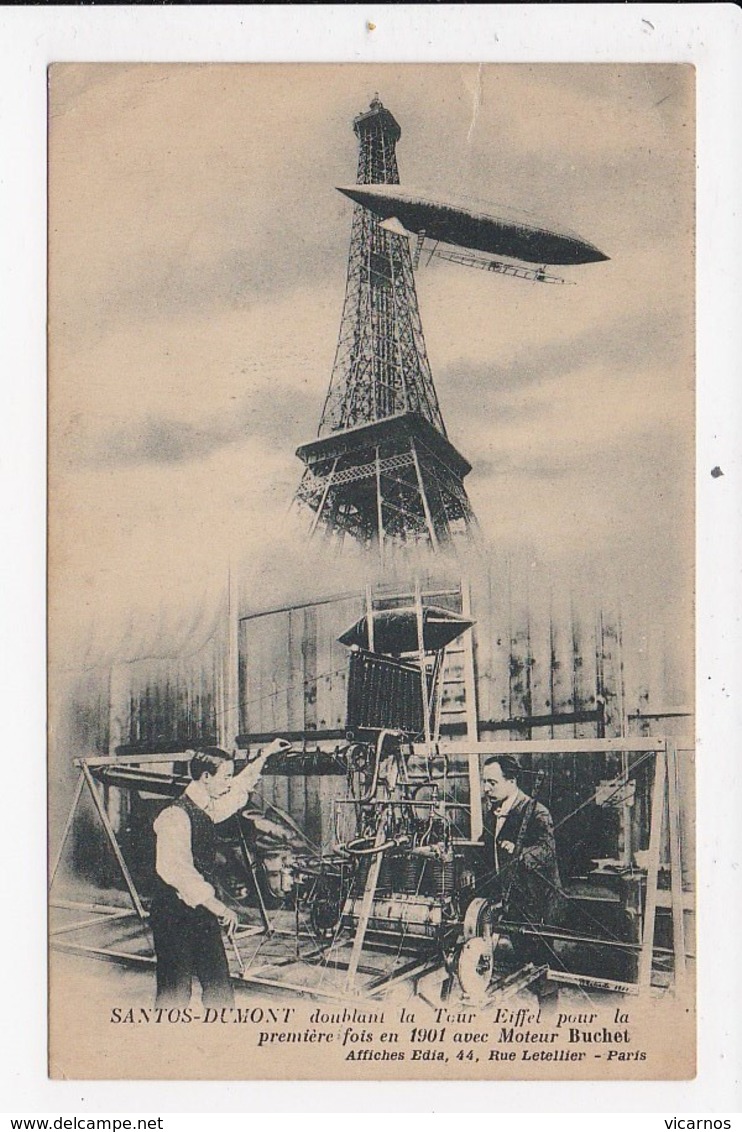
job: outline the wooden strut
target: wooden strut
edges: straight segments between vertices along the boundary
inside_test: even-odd
[[[466,736],[469,744],[476,744],[478,740],[478,718],[476,696],[476,676],[475,671],[472,632],[470,628],[465,634],[464,649],[464,670],[466,706]],[[470,785],[470,827],[469,836],[472,841],[480,841],[483,831],[482,791],[481,782],[481,766],[478,754],[472,751],[468,756],[468,765]],[[471,588],[468,580],[461,580],[462,616],[471,620]]]
[[[384,854],[381,848],[387,838],[386,827],[386,821],[382,818],[379,822],[376,834],[374,845],[379,851],[374,854],[367,878],[351,954],[349,961],[346,982],[346,989],[351,993],[355,988],[356,978],[378,882],[382,861]]]
[[[590,984],[586,976],[575,976],[573,981],[582,980],[581,985],[633,993],[649,990],[651,986],[658,893],[658,882],[662,851],[663,837],[667,832],[670,855],[670,869],[674,972],[676,990],[683,987],[686,977],[686,961],[682,875],[681,836],[678,805],[677,746],[666,739],[625,737],[617,739],[571,741],[573,747],[580,741],[585,754],[591,745],[594,750],[633,751],[655,752],[650,819],[650,831],[642,935],[639,953],[637,980],[634,985],[599,979]],[[540,747],[558,753],[565,744],[552,741],[545,744],[529,743],[534,749]],[[595,940],[605,946],[621,946],[617,943]],[[547,934],[535,932],[525,934]]]
[[[686,978],[686,960],[684,914],[682,880],[682,863],[678,784],[678,772],[677,747],[675,743],[670,743],[667,752],[667,795],[669,826],[670,863],[674,966],[676,988],[684,986]]]
[[[238,822],[239,839],[241,852],[251,878],[253,886],[257,899],[259,912],[262,924],[262,931],[268,933],[271,928],[269,916],[261,888],[257,876],[258,864],[248,845],[243,832],[242,825]]]
[[[136,912],[142,922],[146,922],[147,916],[132,877],[122,853],[108,815],[97,791],[88,765],[83,761],[82,771],[89,789],[94,804],[100,818],[117,861]]]
[[[115,915],[124,910],[119,905],[111,905],[94,902],[87,902],[67,900],[57,898],[53,899],[49,898],[49,907],[80,912],[96,913],[100,915]],[[127,915],[132,914],[128,909]]]
[[[383,995],[392,987],[411,979],[417,981],[421,976],[439,968],[441,964],[440,958],[429,956],[423,959],[415,959],[405,964],[397,972],[393,971],[378,978],[365,988],[365,992],[371,996]]]
[[[145,955],[132,952],[119,951],[108,948],[62,942],[55,942],[53,950],[72,954],[89,956],[106,961],[123,962],[150,967],[154,965],[156,961],[154,955]]]
[[[552,715],[521,717],[511,719],[478,721],[479,733],[532,729],[538,727],[570,726],[576,723],[600,723],[603,718],[602,710],[590,710],[582,712],[560,713]],[[281,730],[282,736],[295,743],[315,743],[348,740],[348,731],[342,728],[308,730]],[[446,742],[452,745],[458,743],[461,751],[469,752],[468,741],[471,737],[468,722],[442,722],[440,728]],[[275,732],[256,732],[237,735],[237,745],[240,749],[267,744],[275,737]],[[119,754],[135,755],[131,748],[119,748]],[[167,756],[160,756],[160,761]]]
[[[367,632],[369,653],[375,652],[375,639],[374,610],[371,586],[367,585],[365,591],[366,613]]]
[[[63,853],[82,794],[83,788],[87,785],[93,804],[100,819],[126,885],[134,910],[142,923],[146,923],[148,918],[135,884],[122,853],[110,820],[101,799],[90,771],[90,762],[84,758],[74,761],[81,771],[62,835],[54,866],[50,875],[48,890],[51,894]],[[62,902],[59,906],[77,907],[81,910],[93,910],[93,906],[74,905],[70,902]],[[118,762],[111,758],[92,760],[98,765],[105,765]],[[110,919],[114,918],[110,911],[104,911],[101,905],[102,914]],[[114,909],[116,919],[121,909]],[[70,927],[59,930],[74,930]]]
[[[133,910],[127,909],[112,913],[99,913],[93,916],[57,927],[49,932],[51,937],[56,937],[60,935],[74,932],[90,927],[122,920],[130,918],[136,914]]]
[[[415,595],[414,593],[418,643],[423,721],[424,738],[427,751],[430,752],[431,748],[430,710],[429,705],[425,654],[424,631],[424,618],[420,582],[417,576],[415,582]]]
[[[380,448],[377,444],[375,451],[375,469],[377,500],[377,513],[378,543],[381,565],[383,570],[385,559],[385,535],[383,517],[382,488],[381,483],[381,467]]]
[[[61,861],[66,842],[69,835],[85,782],[84,776],[81,771],[75,789],[72,802],[69,810],[53,867],[50,874],[48,887],[50,892],[54,883]]]
[[[49,892],[51,890],[82,793],[86,784],[119,867],[133,905],[133,910],[98,904],[62,900],[50,901],[50,906],[94,914],[90,917],[49,930],[55,950],[123,961],[153,963],[154,958],[81,943],[75,944],[57,941],[58,936],[136,916],[145,926],[148,922],[148,916],[141,899],[90,771],[90,765],[119,765],[121,760],[110,757],[92,759],[79,759],[74,761],[81,771],[50,879]],[[273,930],[256,874],[257,864],[240,829],[240,847],[257,896],[261,926],[246,927],[230,936],[229,940],[240,967],[242,961],[237,945],[237,940],[258,934],[273,934]],[[136,762],[166,761],[160,756],[142,756]],[[275,934],[287,934],[279,931]]]
[[[655,762],[650,821],[649,858],[647,868],[647,884],[645,898],[642,946],[639,958],[637,983],[640,988],[648,990],[651,984],[652,964],[657,901],[658,876],[660,860],[664,812],[666,800],[667,754],[666,749],[657,754]]]
[[[487,998],[495,1003],[511,997],[525,989],[546,973],[548,969],[545,964],[537,966],[532,963],[528,963],[523,967],[494,982],[488,990]]]
[[[466,741],[441,743],[441,751],[451,755],[473,752],[483,756],[494,754],[595,754],[626,751],[634,753],[653,752],[661,752],[665,750],[665,740],[657,737],[628,737],[597,739],[572,739],[558,740],[554,739],[505,741],[494,741],[484,740],[474,744]],[[424,754],[422,744],[416,744],[416,754]]]

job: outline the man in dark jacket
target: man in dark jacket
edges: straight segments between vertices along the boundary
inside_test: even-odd
[[[488,804],[484,820],[483,874],[479,886],[482,894],[502,903],[504,920],[531,928],[555,923],[561,900],[561,885],[556,854],[553,821],[547,808],[523,792],[518,785],[519,765],[515,756],[506,754],[489,757],[484,763],[482,779],[485,799]],[[536,936],[514,935],[513,940],[516,956],[523,961],[546,962],[548,949]]]

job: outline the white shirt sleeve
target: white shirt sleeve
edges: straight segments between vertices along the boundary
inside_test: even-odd
[[[248,765],[237,775],[233,779],[228,792],[221,796],[212,800],[207,811],[215,824],[221,823],[243,808],[260,775],[263,765],[263,759],[258,759]]]
[[[193,859],[191,823],[186,813],[178,807],[169,806],[159,814],[153,825],[156,836],[156,872],[164,882],[174,888],[182,901],[193,909],[215,896],[215,890],[196,869]]]

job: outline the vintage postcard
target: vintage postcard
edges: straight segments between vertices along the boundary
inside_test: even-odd
[[[695,70],[687,64],[83,64],[49,68],[49,611],[50,657],[49,848],[50,1076],[71,1079],[687,1079],[695,1076],[694,529],[694,244]]]

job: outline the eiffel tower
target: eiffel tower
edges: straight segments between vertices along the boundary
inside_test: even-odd
[[[354,206],[345,302],[333,371],[318,430],[318,438],[298,448],[297,455],[306,466],[297,493],[298,503],[312,512],[310,534],[321,528],[342,539],[347,536],[381,552],[382,561],[392,548],[426,546],[434,552],[444,548],[459,536],[469,537],[477,525],[462,481],[472,467],[448,439],[432,378],[419,313],[408,237],[392,232],[361,205]],[[368,111],[355,118],[353,125],[359,141],[358,184],[399,183],[395,146],[402,133],[397,122],[376,95]]]

